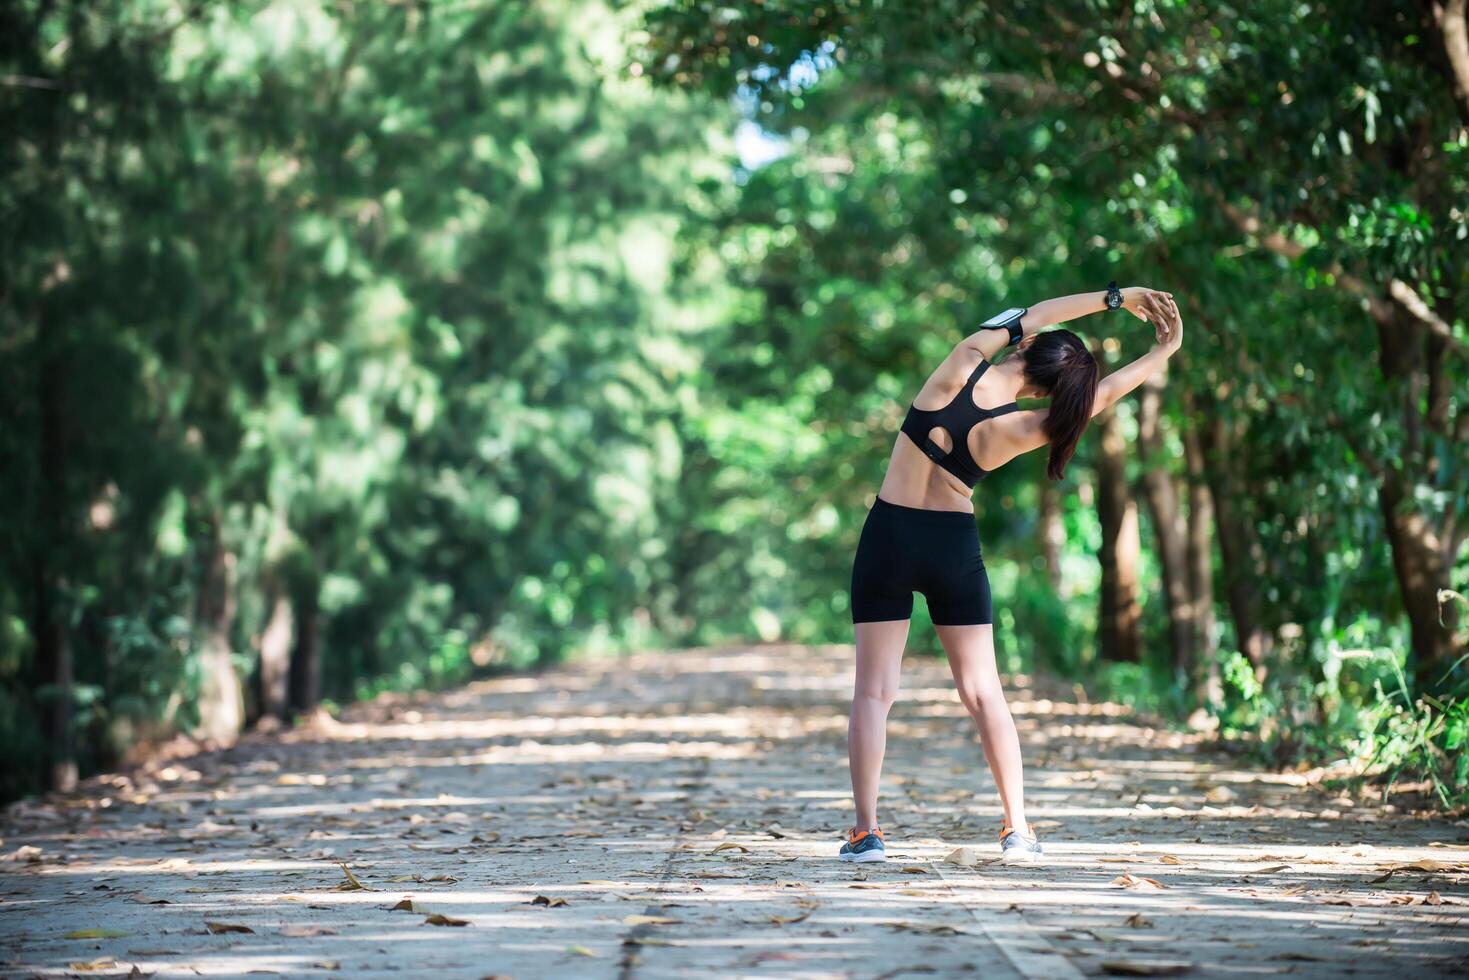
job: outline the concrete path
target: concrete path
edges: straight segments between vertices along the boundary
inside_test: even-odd
[[[1069,977],[1103,975],[1434,977],[1469,971],[1469,824],[1415,818],[1309,786],[1305,778],[1265,775],[1185,735],[1149,728],[1115,706],[1049,699],[1016,678],[1013,705],[1027,750],[1029,807],[1053,859],[1041,870],[993,865],[998,808],[979,745],[940,662],[909,661],[891,724],[882,816],[892,856],[886,865],[849,866],[834,861],[839,833],[851,822],[844,749],[851,648],[758,648],[645,656],[481,683],[449,694],[357,705],[340,720],[91,784],[73,797],[12,805],[0,821],[0,976],[237,976],[257,974],[375,977]]]

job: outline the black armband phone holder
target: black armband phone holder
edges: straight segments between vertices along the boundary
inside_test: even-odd
[[[1010,308],[992,317],[981,324],[981,328],[999,328],[1006,329],[1008,333],[1008,344],[1016,344],[1023,336],[1021,321],[1028,308]]]

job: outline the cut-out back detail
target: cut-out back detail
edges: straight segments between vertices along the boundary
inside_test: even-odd
[[[973,426],[985,420],[1018,411],[1018,406],[1013,402],[994,408],[984,409],[974,405],[973,387],[991,364],[982,358],[979,364],[953,399],[940,410],[921,410],[911,403],[901,427],[902,432],[937,465],[956,476],[971,489],[990,472],[978,466],[968,449],[968,436]],[[947,451],[930,437],[929,432],[935,428],[943,428],[948,434],[953,448]]]

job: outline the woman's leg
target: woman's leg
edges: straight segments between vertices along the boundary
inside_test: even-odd
[[[849,723],[849,760],[855,808],[855,827],[859,832],[878,827],[876,811],[880,774],[885,752],[886,719],[898,692],[902,656],[908,634],[910,620],[855,623],[856,662],[854,690]]]
[[[946,653],[961,701],[980,730],[983,750],[998,788],[1004,813],[1004,824],[1027,836],[1031,833],[1026,820],[1023,797],[1023,766],[1018,735],[1003,692],[995,661],[992,624],[957,626],[935,626]]]

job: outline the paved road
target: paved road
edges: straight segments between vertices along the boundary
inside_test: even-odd
[[[446,695],[356,705],[341,720],[90,784],[72,798],[11,806],[0,828],[0,976],[104,975],[237,976],[246,974],[473,977],[1072,977],[1113,973],[1394,977],[1448,975],[1469,969],[1469,824],[1422,820],[1306,785],[1301,777],[1266,776],[1186,735],[1151,729],[1114,706],[1048,698],[1017,678],[1014,706],[1028,756],[1031,811],[1053,859],[1043,870],[992,865],[998,809],[977,739],[938,662],[909,662],[892,721],[882,817],[892,857],[886,865],[846,866],[832,859],[850,815],[844,761],[850,648],[758,648],[642,657],[485,682]]]

